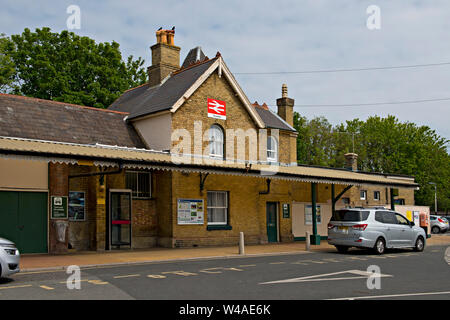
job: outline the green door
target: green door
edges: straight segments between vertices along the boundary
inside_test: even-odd
[[[267,202],[266,205],[267,228],[267,234],[269,243],[270,242],[276,242],[278,241],[277,232],[277,203],[275,202]]]
[[[21,253],[47,253],[47,193],[37,192],[22,192],[2,191],[0,194],[0,236],[14,242]]]

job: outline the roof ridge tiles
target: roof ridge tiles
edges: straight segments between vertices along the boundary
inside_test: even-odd
[[[193,63],[188,66],[184,68],[182,67],[179,69],[175,71],[171,74],[172,76],[178,74],[179,74],[194,67],[196,67],[205,63],[218,59],[218,57],[217,57],[210,59],[206,56],[204,60]]]
[[[0,97],[2,96],[14,98],[19,99],[24,99],[35,100],[52,104],[58,105],[71,106],[80,108],[85,109],[98,111],[103,112],[119,114],[128,115],[129,113],[130,112],[117,111],[99,108],[87,106],[85,106],[69,103],[51,100],[39,98],[17,95],[4,93],[0,93]]]

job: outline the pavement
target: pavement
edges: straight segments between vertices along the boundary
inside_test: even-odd
[[[227,258],[234,258],[258,256],[266,256],[307,253],[304,241],[298,242],[255,245],[249,245],[245,246],[245,255],[240,255],[238,246],[213,247],[191,248],[159,248],[123,250],[98,252],[97,251],[75,252],[62,255],[38,254],[23,254],[21,257],[20,267],[22,272],[28,272],[50,270],[62,270],[71,265],[75,265],[83,267],[108,266],[170,261]],[[434,235],[427,240],[427,246],[440,245],[450,245],[450,233],[445,234]],[[311,252],[327,252],[334,250],[334,246],[329,245],[326,240],[322,240],[320,245],[311,245]]]

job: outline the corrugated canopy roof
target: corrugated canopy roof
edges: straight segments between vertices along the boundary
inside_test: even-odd
[[[0,156],[7,157],[14,155],[24,157],[31,157],[35,156],[51,160],[53,157],[80,160],[108,161],[119,162],[129,167],[140,167],[157,168],[169,170],[179,170],[258,177],[323,183],[349,184],[360,185],[381,185],[391,187],[418,188],[413,178],[375,174],[361,173],[338,169],[312,167],[306,166],[272,166],[261,164],[254,164],[249,168],[245,163],[226,163],[218,164],[212,160],[204,159],[202,165],[186,163],[175,164],[173,157],[168,153],[159,152],[142,149],[100,145],[84,145],[12,138],[6,137],[0,137]]]

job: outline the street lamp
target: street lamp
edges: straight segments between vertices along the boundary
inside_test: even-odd
[[[437,214],[437,187],[436,183],[433,182],[429,182],[430,185],[434,185],[435,193],[435,214]]]

